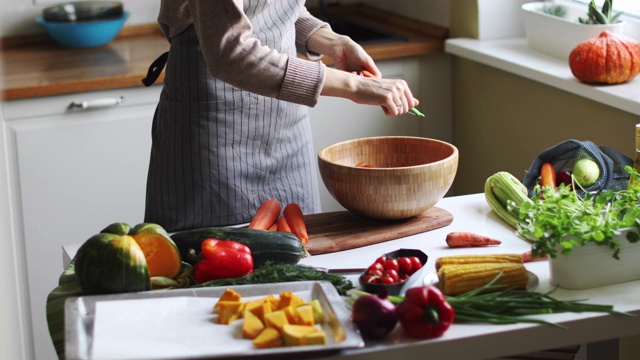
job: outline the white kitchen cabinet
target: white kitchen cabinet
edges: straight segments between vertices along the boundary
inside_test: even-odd
[[[7,126],[11,188],[14,199],[14,225],[17,235],[16,260],[24,285],[24,300],[28,299],[26,319],[31,318],[31,329],[33,345],[33,359],[52,359],[56,357],[49,335],[45,315],[46,296],[55,287],[62,268],[61,248],[63,244],[82,242],[112,222],[121,221],[135,224],[143,221],[146,182],[151,142],[151,124],[161,86],[149,88],[129,89],[13,101],[4,103],[4,118]],[[87,109],[69,107],[74,102],[79,105],[86,101]]]

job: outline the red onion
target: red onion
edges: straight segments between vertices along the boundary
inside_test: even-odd
[[[396,305],[389,300],[384,293],[379,295],[365,295],[361,296],[354,302],[352,310],[352,320],[356,325],[364,338],[373,339],[381,339],[388,335],[395,327],[398,321],[398,315],[396,311]]]

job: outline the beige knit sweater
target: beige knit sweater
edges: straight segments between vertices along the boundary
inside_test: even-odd
[[[304,7],[295,24],[297,52],[307,56],[310,60],[293,57],[278,52],[261,44],[257,39],[251,37],[252,29],[251,21],[243,11],[243,0],[162,0],[158,21],[165,35],[169,40],[193,24],[196,30],[204,57],[211,75],[236,87],[265,96],[309,106],[316,104],[324,82],[326,67],[319,59],[319,54],[310,53],[306,47],[307,40],[318,28],[329,25],[311,15]]]

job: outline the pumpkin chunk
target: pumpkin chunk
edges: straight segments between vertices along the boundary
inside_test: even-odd
[[[254,313],[263,323],[265,320],[264,315],[272,312],[273,310],[271,302],[267,300],[262,299],[251,301],[246,303],[246,309]]]
[[[318,330],[319,331],[309,333],[304,336],[303,339],[303,345],[323,345],[327,343],[326,336],[326,335],[324,331]]]
[[[318,299],[314,299],[310,301],[299,306],[309,305],[312,307],[313,311],[313,316],[314,324],[320,324],[324,323],[324,313],[321,305],[319,300]]]
[[[264,330],[265,326],[261,320],[254,314],[250,311],[245,310],[243,315],[244,319],[242,329],[243,334],[243,338],[250,339],[254,339]]]
[[[283,342],[281,334],[274,328],[266,327],[253,341],[254,346],[261,348],[269,348],[278,347],[282,346]]]
[[[304,339],[307,334],[319,331],[315,326],[289,324],[284,326],[283,325],[283,330],[282,335],[284,346],[300,346],[306,344]]]
[[[295,311],[296,319],[295,324],[302,325],[314,325],[314,323],[313,308],[309,305],[301,305],[297,307],[296,308],[296,313]]]
[[[290,306],[296,307],[299,305],[304,303],[304,300],[292,293],[293,292],[287,291],[289,292],[281,292],[279,295],[279,301],[276,309],[279,310],[285,307]]]
[[[242,302],[238,301],[219,301],[218,319],[218,323],[227,325],[238,319],[242,313],[242,309],[244,305]]]
[[[225,291],[221,296],[216,304],[215,303],[214,310],[216,313],[219,309],[219,305],[218,304],[222,301],[235,301],[239,302],[242,301],[242,296],[234,290],[230,288],[229,288],[225,290]]]
[[[279,311],[275,311],[264,315],[265,321],[264,320],[265,326],[270,327],[276,328],[281,333],[284,325],[289,324],[289,322],[284,311],[280,310]]]

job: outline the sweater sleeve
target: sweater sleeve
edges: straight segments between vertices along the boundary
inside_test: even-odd
[[[318,61],[311,61],[289,56],[261,44],[258,39],[251,37],[252,31],[251,22],[244,13],[242,0],[189,0],[190,13],[210,75],[237,87],[261,95],[309,106],[315,106],[323,84],[326,69],[324,64]],[[312,25],[304,29],[312,29],[317,25]],[[302,22],[310,23],[314,20],[303,20]]]

